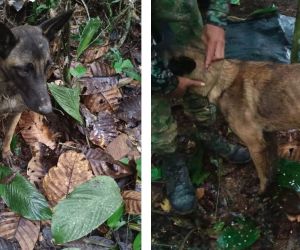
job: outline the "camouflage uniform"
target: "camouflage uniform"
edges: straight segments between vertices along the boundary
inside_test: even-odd
[[[203,23],[200,11],[198,9],[198,5],[196,0],[156,0],[160,2],[152,1],[152,20],[153,30],[159,34],[166,34],[165,37],[158,37],[165,43],[179,48],[183,45],[198,46],[201,41],[201,36]],[[171,113],[169,100],[165,96],[177,88],[178,82],[177,77],[173,75],[169,69],[164,67],[163,61],[156,52],[156,46],[152,45],[152,102],[151,106],[152,124],[152,138],[151,140],[152,152],[161,154],[174,152],[176,148],[177,125]],[[208,103],[208,99],[186,93],[183,99],[184,108],[185,112],[193,116],[196,120],[200,122],[203,128],[197,135],[207,148],[214,149],[220,153],[225,155],[231,151],[229,144],[219,143],[223,139],[214,132],[210,131],[209,126],[215,122],[216,114],[216,107]],[[229,9],[229,0],[211,0],[204,22],[224,27],[226,26],[226,19]]]

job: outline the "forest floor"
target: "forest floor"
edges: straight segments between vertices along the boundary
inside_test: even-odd
[[[141,180],[140,176],[141,160],[141,82],[140,68],[141,64],[141,2],[124,0],[114,1],[100,1],[96,0],[82,1],[0,1],[0,20],[10,28],[28,23],[34,25],[63,12],[66,8],[74,10],[69,26],[63,29],[50,44],[53,64],[47,75],[47,82],[58,88],[62,86],[69,88],[69,93],[77,93],[74,89],[79,89],[79,99],[72,99],[72,94],[66,95],[58,101],[52,92],[50,93],[54,109],[53,113],[45,116],[29,111],[23,113],[11,146],[14,156],[14,165],[20,174],[30,181],[46,198],[52,209],[59,201],[63,200],[78,186],[97,176],[109,176],[118,184],[124,205],[118,222],[112,226],[105,222],[86,236],[74,242],[55,245],[51,235],[51,221],[32,223],[14,213],[1,200],[0,221],[0,248],[4,249],[13,240],[15,249],[39,249],[44,250],[69,248],[80,249],[140,249],[141,213]],[[31,229],[19,232],[21,223],[29,223]],[[77,113],[72,116],[65,109],[69,104],[69,109],[77,109]],[[0,136],[3,140],[4,130]],[[108,191],[107,196],[111,195]]]

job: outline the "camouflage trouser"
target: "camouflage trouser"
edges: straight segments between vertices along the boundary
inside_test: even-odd
[[[173,34],[168,36],[174,39],[168,41],[172,43],[172,47],[182,46],[184,44],[189,46],[196,47],[201,43],[201,36],[203,25],[200,11],[198,9],[197,0],[176,1],[172,0],[156,0],[152,7],[155,14],[155,18],[162,20],[162,24],[168,24],[167,31]],[[166,98],[162,97],[162,92],[152,95],[151,113],[152,117],[152,141],[151,139],[152,152],[161,154],[174,152],[176,148],[177,126],[175,119],[172,117],[170,101]],[[226,154],[231,150],[229,145],[222,142],[222,138],[216,133],[209,129],[216,119],[216,110],[215,106],[209,103],[207,98],[187,93],[183,99],[184,112],[192,116],[197,122],[201,122],[203,129],[196,134],[197,138],[202,141],[205,147],[216,150],[220,154]],[[158,28],[165,26],[157,24]]]
[[[177,124],[171,112],[171,104],[169,100],[158,95],[152,95],[151,114],[151,133],[152,135],[151,140],[152,152],[160,154],[176,152],[177,144],[176,138],[177,136]],[[219,137],[218,135],[209,129],[216,119],[216,107],[208,102],[207,98],[201,97],[195,95],[187,94],[183,99],[184,112],[202,125],[202,129],[193,137],[201,141],[210,148],[216,148],[221,143],[218,143]]]

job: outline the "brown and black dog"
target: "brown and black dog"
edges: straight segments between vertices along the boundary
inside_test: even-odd
[[[243,141],[250,151],[251,157],[255,165],[260,182],[260,192],[264,192],[271,181],[275,173],[274,169],[277,151],[276,144],[273,131],[286,130],[294,128],[300,128],[300,64],[280,64],[269,62],[262,62],[231,60],[222,60],[214,62],[208,70],[204,70],[204,52],[202,49],[190,48],[182,48],[172,51],[168,56],[171,62],[175,62],[186,61],[192,59],[194,64],[190,72],[184,75],[194,79],[205,81],[205,87],[194,88],[192,91],[200,95],[208,97],[210,102],[218,106],[233,131]]]
[[[47,114],[53,111],[50,98],[47,90],[46,77],[46,71],[51,62],[49,43],[72,15],[72,11],[68,11],[54,18],[48,20],[37,26],[26,25],[20,26],[10,29],[0,22],[0,111],[0,115],[7,115],[6,129],[2,152],[2,158],[7,159],[11,156],[10,145],[13,134],[22,112],[27,109],[43,114]]]

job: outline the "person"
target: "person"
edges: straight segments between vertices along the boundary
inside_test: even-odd
[[[247,149],[238,145],[231,144],[224,138],[219,135],[217,131],[212,131],[212,125],[215,121],[216,117],[216,107],[208,102],[207,98],[202,98],[189,93],[189,88],[196,86],[205,86],[203,82],[174,75],[172,71],[166,66],[162,56],[171,46],[180,49],[185,46],[192,46],[197,47],[204,42],[206,48],[205,67],[208,68],[213,61],[224,58],[226,18],[229,10],[229,1],[225,0],[211,0],[207,12],[203,19],[196,0],[154,0],[152,3],[152,69],[151,84],[152,88],[151,117],[152,122],[151,126],[152,132],[152,137],[151,141],[152,153],[161,156],[163,174],[166,180],[166,187],[167,195],[173,208],[176,212],[184,214],[192,211],[196,205],[195,192],[189,176],[186,156],[178,151],[177,124],[171,112],[170,98],[175,97],[183,97],[183,104],[185,112],[201,124],[201,129],[195,136],[201,142],[204,147],[209,149],[231,162],[238,164],[245,164],[251,160],[249,153]],[[204,19],[205,25],[202,24]]]

